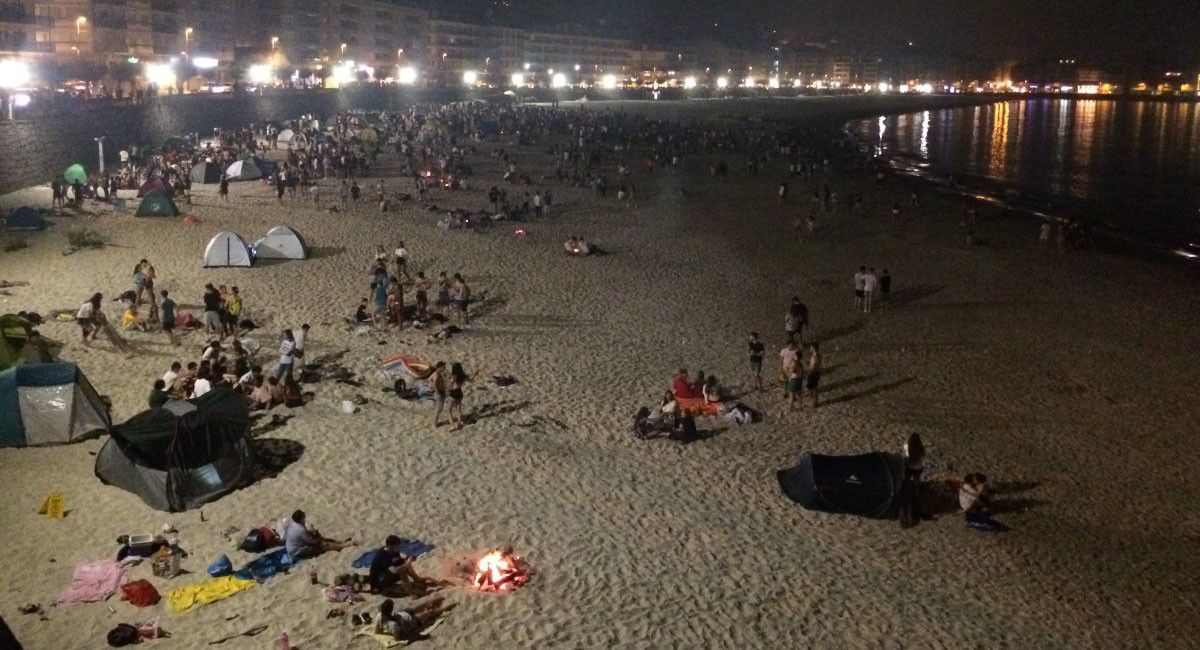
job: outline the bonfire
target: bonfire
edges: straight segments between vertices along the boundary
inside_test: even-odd
[[[495,549],[480,558],[476,564],[474,574],[470,583],[473,588],[482,591],[505,592],[512,591],[526,584],[531,576],[532,572],[526,561],[522,558],[514,554],[511,546],[500,549]]]

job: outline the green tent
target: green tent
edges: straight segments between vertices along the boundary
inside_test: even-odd
[[[178,216],[182,213],[171,198],[160,192],[154,191],[145,195],[135,213],[135,217],[171,217]]]
[[[67,183],[72,184],[76,182],[82,184],[86,184],[88,179],[87,173],[84,167],[80,164],[76,163],[68,167],[63,173],[63,177]]]

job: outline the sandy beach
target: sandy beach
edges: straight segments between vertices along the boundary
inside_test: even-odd
[[[238,285],[269,372],[279,330],[310,322],[309,356],[349,350],[341,362],[364,377],[365,386],[317,383],[311,405],[272,412],[295,417],[256,439],[256,452],[279,465],[278,472],[197,511],[167,515],[96,479],[92,469],[103,439],[49,448],[0,449],[0,614],[27,648],[99,648],[112,625],[157,618],[173,637],[146,643],[147,648],[194,648],[263,623],[268,631],[221,647],[265,648],[286,631],[297,648],[373,647],[342,619],[326,620],[328,605],[306,574],[313,566],[326,582],[391,532],[437,545],[416,567],[440,578],[454,560],[509,543],[538,570],[532,582],[517,593],[493,597],[454,587],[444,593],[457,605],[422,648],[1193,647],[1200,632],[1200,485],[1193,464],[1200,450],[1195,279],[1176,267],[1107,253],[1040,250],[1036,224],[981,208],[976,247],[963,242],[959,201],[928,193],[896,223],[889,209],[911,191],[898,180],[879,186],[864,172],[836,171],[828,181],[840,192],[861,191],[867,203],[859,214],[820,215],[812,238],[797,243],[792,221],[808,211],[812,184],[794,180],[788,205],[774,199],[785,162],[748,177],[732,163],[728,179],[709,179],[710,156],[695,156],[676,170],[634,172],[635,199],[627,202],[556,184],[550,217],[480,233],[444,230],[415,202],[383,214],[367,199],[346,214],[275,199],[272,188],[257,182],[234,184],[229,204],[218,202],[215,185],[197,186],[185,212],[198,220],[140,219],[89,202],[93,215],[56,217],[45,232],[20,235],[29,248],[0,254],[0,280],[30,282],[0,297],[0,311],[74,309],[96,290],[115,297],[143,256],[157,266],[158,284],[195,314],[205,282]],[[220,535],[283,517],[298,507],[327,535],[355,537],[364,547],[326,555],[244,593],[176,616],[162,604],[142,611],[120,601],[48,608],[79,562],[113,556],[116,536],[176,526],[189,575],[152,580],[161,591],[196,581],[222,552],[239,564],[250,558]],[[989,475],[1010,533],[973,533],[952,510],[907,531],[883,521],[808,512],[782,496],[774,475],[804,452],[896,451],[912,431],[927,441],[930,479],[957,479],[974,470]],[[418,270],[462,272],[478,300],[469,330],[441,343],[411,329],[356,335],[342,322],[366,294],[375,249],[404,239]],[[85,350],[74,322],[40,327],[113,403],[116,423],[143,411],[151,384],[173,361],[197,358],[206,338],[194,332],[175,350],[162,332],[129,335],[138,354],[126,361],[103,341]],[[710,372],[766,418],[748,427],[701,419],[705,439],[688,445],[630,436],[631,415],[660,396],[678,367]],[[463,363],[470,375],[464,409],[475,418],[460,432],[431,426],[432,406],[384,395],[378,360],[392,354]],[[821,408],[786,414],[775,378],[785,305],[794,294],[807,302],[826,366]],[[249,269],[204,269],[200,259],[209,237],[225,229],[255,240],[276,224],[296,227],[314,251],[310,260],[264,263]],[[820,110],[742,102],[620,103],[625,110],[691,117],[812,114]],[[891,269],[892,301],[866,316],[853,310],[851,274],[862,263]],[[468,190],[432,194],[437,205],[478,209],[504,171],[483,143]],[[765,334],[768,391],[748,393],[744,338],[752,328]],[[102,232],[110,245],[65,256],[68,229],[79,224]],[[576,259],[560,252],[571,234],[601,244],[609,255]],[[35,513],[49,491],[63,490],[69,515],[57,522]],[[0,197],[2,207],[51,204],[48,186]],[[547,157],[536,147],[518,150],[535,180],[550,169]],[[24,603],[42,603],[49,621],[17,612]],[[357,394],[370,400],[351,416],[338,406]],[[337,201],[332,179],[322,183],[323,208]],[[505,372],[520,382],[502,389],[488,379]],[[411,191],[411,181],[388,178],[388,191]],[[395,173],[395,162],[381,155],[380,173]],[[143,564],[129,578],[151,577]]]

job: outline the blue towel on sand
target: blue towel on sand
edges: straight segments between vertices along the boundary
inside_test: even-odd
[[[415,559],[434,550],[435,545],[405,538],[401,538],[400,548],[402,553],[410,558]],[[374,549],[364,553],[352,563],[352,567],[360,569],[368,569],[379,549]]]
[[[262,582],[294,566],[298,562],[287,553],[286,549],[279,549],[260,556],[245,565],[233,575],[245,580],[254,580]]]

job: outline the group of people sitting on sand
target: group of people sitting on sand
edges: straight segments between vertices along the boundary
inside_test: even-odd
[[[375,632],[402,641],[414,640],[451,607],[443,605],[445,599],[438,597],[415,603],[412,607],[397,610],[393,598],[422,597],[443,584],[433,579],[419,575],[413,565],[413,559],[404,554],[402,540],[395,535],[388,535],[381,547],[374,551],[367,575],[355,574],[343,574],[335,580],[333,589],[346,590],[353,594],[367,593],[387,597],[380,605],[377,616],[373,622],[369,614],[357,615],[355,623],[373,623]],[[326,552],[337,552],[356,545],[352,538],[336,539],[324,536],[316,529],[308,525],[306,513],[297,509],[291,516],[280,521],[271,528],[283,543],[288,554],[295,560],[312,558]]]

